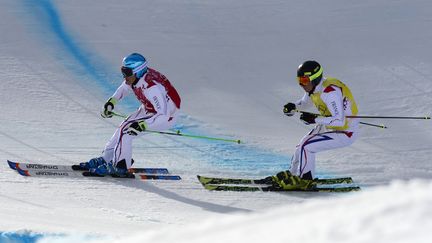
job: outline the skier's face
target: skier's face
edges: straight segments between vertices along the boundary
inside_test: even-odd
[[[122,66],[121,69],[122,74],[126,82],[126,84],[131,85],[136,81],[136,77],[131,68],[126,67]]]
[[[314,89],[314,84],[313,86],[312,82],[308,82],[310,83],[303,85],[305,84],[300,84],[300,85],[305,91],[309,93],[310,92]]]
[[[131,85],[135,83],[136,78],[135,75],[130,76],[126,77],[125,76],[125,81],[127,85]]]

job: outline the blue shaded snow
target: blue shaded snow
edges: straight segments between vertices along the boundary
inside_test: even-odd
[[[245,146],[233,144],[214,143],[209,145],[211,148],[212,154],[202,156],[201,160],[207,160],[209,164],[222,169],[229,169],[234,170],[243,174],[247,174],[259,176],[267,176],[275,174],[282,170],[288,170],[290,162],[290,157],[285,155],[277,154],[271,151],[264,150],[251,146]]]
[[[0,243],[31,243],[36,242],[40,239],[44,237],[44,235],[39,233],[28,232],[24,231],[25,232],[0,232]]]
[[[50,242],[88,242],[96,240],[108,241],[113,239],[104,237],[92,235],[83,235],[79,234],[73,235],[62,234],[44,233],[37,233],[30,231],[23,230],[15,232],[0,232],[0,243],[30,243],[45,242],[43,243]]]
[[[86,82],[90,81],[98,85],[104,94],[110,95],[117,87],[112,83],[106,81],[108,80],[121,80],[121,74],[112,72],[112,68],[104,62],[102,58],[92,51],[90,47],[85,46],[84,42],[79,42],[78,38],[74,37],[75,34],[68,30],[61,18],[61,16],[52,0],[23,0],[23,9],[29,14],[21,16],[24,18],[30,18],[30,22],[37,22],[41,24],[37,25],[31,25],[31,32],[43,42],[50,47],[55,58],[78,77],[76,82]]]

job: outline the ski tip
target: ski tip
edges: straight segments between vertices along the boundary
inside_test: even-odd
[[[216,185],[206,184],[205,186],[203,183],[203,187],[208,190],[212,190],[210,191],[214,190],[218,190],[220,188]]]
[[[197,175],[197,178],[199,182],[203,185],[207,184],[203,182],[203,177],[199,175]]]
[[[209,182],[212,180],[208,178],[203,176],[197,175],[197,177],[200,183],[204,185],[209,183]]]
[[[18,163],[8,160],[7,159],[8,164],[11,169],[16,170],[17,164]]]
[[[30,173],[29,175],[28,171],[20,169],[21,168],[17,168],[17,170],[16,170],[20,175],[25,176],[30,176]]]

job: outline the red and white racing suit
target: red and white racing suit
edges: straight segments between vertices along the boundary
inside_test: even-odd
[[[103,153],[103,157],[107,162],[112,161],[114,166],[119,166],[116,164],[124,159],[127,169],[131,167],[132,151],[132,141],[136,136],[127,134],[125,131],[132,123],[139,121],[145,121],[147,129],[159,131],[166,130],[172,128],[175,124],[180,106],[181,100],[179,94],[166,77],[154,69],[149,68],[146,73],[133,87],[123,82],[114,93],[112,97],[118,101],[132,91],[141,103],[141,106],[133,113],[126,118],[120,125],[105,147]],[[119,165],[121,168],[125,165]],[[137,135],[140,136],[142,132]]]

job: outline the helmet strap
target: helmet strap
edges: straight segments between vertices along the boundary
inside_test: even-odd
[[[313,94],[315,90],[317,85],[313,85],[313,86],[312,90],[308,92],[309,96]]]
[[[138,83],[139,79],[140,78],[137,78],[136,74],[133,74],[133,75],[135,79],[135,80],[131,86],[132,87],[133,87]]]

